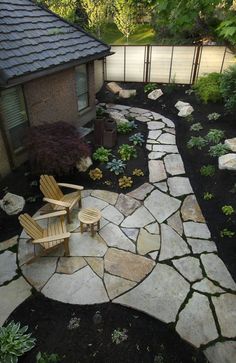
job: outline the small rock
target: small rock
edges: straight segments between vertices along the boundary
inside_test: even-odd
[[[109,82],[106,87],[107,87],[108,90],[114,94],[118,94],[122,89],[116,82]]]
[[[0,202],[0,207],[9,215],[15,215],[20,213],[23,209],[25,205],[25,199],[21,196],[14,194],[11,193],[7,193]]]
[[[236,154],[230,153],[219,157],[218,161],[218,165],[220,170],[225,170],[223,169],[235,171],[236,169]]]
[[[87,171],[88,168],[93,164],[92,160],[89,156],[87,157],[82,157],[79,162],[76,163],[76,167],[80,172],[84,172]]]
[[[235,138],[227,139],[226,139],[224,143],[225,143],[225,144],[231,151],[236,152],[236,136]]]
[[[188,103],[180,101],[178,101],[175,105],[175,106],[179,111],[178,116],[183,117],[185,117],[191,114],[194,110],[192,106]]]
[[[137,91],[133,89],[131,90],[127,90],[123,89],[119,91],[119,97],[122,98],[127,99],[131,97],[136,96],[137,92]]]
[[[157,99],[163,95],[163,93],[161,89],[157,89],[153,90],[153,91],[149,93],[147,97],[152,100],[156,100]]]

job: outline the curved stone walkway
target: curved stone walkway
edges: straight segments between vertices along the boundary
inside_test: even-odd
[[[133,116],[138,120],[146,123],[149,131],[146,147],[149,152],[149,181],[127,195],[99,190],[87,190],[83,192],[83,207],[94,206],[102,211],[101,229],[93,239],[88,233],[81,234],[78,227],[77,213],[75,210],[73,222],[69,227],[73,232],[70,239],[71,257],[63,257],[63,249],[59,249],[47,257],[40,258],[30,265],[24,264],[33,254],[33,245],[27,242],[27,237],[24,232],[20,235],[19,244],[18,262],[23,275],[30,284],[49,298],[72,304],[92,304],[110,301],[140,310],[164,322],[174,324],[176,330],[181,337],[196,347],[202,347],[209,361],[213,363],[236,362],[236,285],[221,259],[217,256],[217,248],[213,241],[189,181],[185,174],[184,166],[176,144],[174,123],[162,115],[142,109],[118,105],[107,105],[109,112],[118,112]],[[0,294],[19,280],[24,284],[22,277],[6,286],[0,287]]]

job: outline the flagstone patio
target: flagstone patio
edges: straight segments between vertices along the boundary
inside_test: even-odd
[[[208,360],[213,363],[236,362],[236,285],[223,262],[218,256],[216,245],[211,239],[211,235],[196,199],[189,180],[185,173],[184,165],[176,145],[174,123],[162,115],[142,109],[118,105],[107,105],[108,110],[134,115],[138,120],[147,123],[149,133],[146,147],[149,152],[149,181],[127,195],[99,190],[87,190],[83,192],[82,207],[96,207],[102,211],[101,228],[93,239],[88,233],[80,234],[76,210],[73,216],[73,222],[69,227],[72,232],[70,240],[70,257],[63,257],[63,248],[57,250],[48,257],[42,257],[27,266],[26,261],[32,257],[34,252],[32,244],[27,242],[28,238],[24,232],[20,235],[17,260],[22,273],[28,283],[49,298],[72,304],[87,304],[102,303],[110,301],[140,310],[166,323],[172,323],[180,336],[194,346],[203,348]],[[30,294],[30,287],[21,276],[16,280],[16,255],[6,250],[0,257],[5,261],[0,265],[1,283],[6,283],[14,277],[13,281],[0,288],[0,309],[8,297],[8,308],[0,312],[0,323],[3,323],[12,310]],[[16,302],[13,297],[14,289],[23,291]]]

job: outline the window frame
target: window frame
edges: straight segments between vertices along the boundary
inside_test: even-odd
[[[76,76],[76,88],[77,104],[77,108],[79,113],[86,111],[90,106],[90,97],[89,80],[89,76],[88,65],[87,63],[83,63],[75,68]],[[85,66],[86,71],[86,75],[87,91],[85,92],[79,93],[78,91],[79,87],[78,86],[78,82],[77,73],[79,72],[79,68],[83,66]],[[86,95],[87,97],[87,102],[85,107],[80,109],[79,108],[79,97],[83,96]]]

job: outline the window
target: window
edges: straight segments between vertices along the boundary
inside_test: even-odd
[[[88,85],[87,66],[84,64],[76,68],[76,82],[78,101],[78,110],[81,111],[85,109],[89,106],[89,98]]]
[[[11,148],[14,152],[19,151],[24,146],[24,142],[26,131],[28,127],[28,123],[27,114],[25,108],[24,98],[21,86],[16,86],[18,87],[13,87],[8,89],[1,92],[0,103],[1,111],[3,116],[4,128],[8,138]]]

